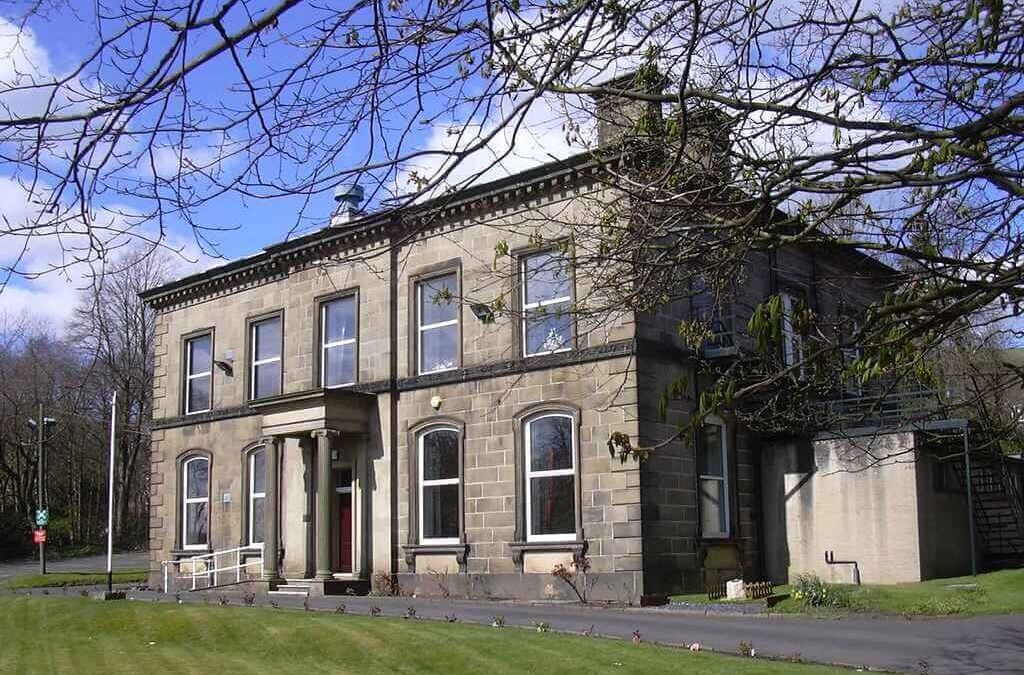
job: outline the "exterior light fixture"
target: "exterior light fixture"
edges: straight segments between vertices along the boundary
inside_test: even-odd
[[[492,308],[485,304],[481,303],[473,303],[471,306],[471,310],[478,320],[485,324],[489,324],[494,322],[494,312]]]

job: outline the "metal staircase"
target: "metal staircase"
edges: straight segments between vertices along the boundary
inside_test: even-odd
[[[1024,483],[1024,462],[1004,456],[988,454],[971,454],[971,484],[976,530],[987,552],[989,566],[995,568],[1015,567],[1024,565],[1024,501],[1021,496]],[[967,478],[963,459],[956,459],[953,465],[962,486],[966,489]]]

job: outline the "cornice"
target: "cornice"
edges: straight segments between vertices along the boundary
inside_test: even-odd
[[[398,393],[429,388],[570,366],[579,365],[628,356],[656,353],[676,359],[687,360],[693,358],[692,353],[665,346],[650,340],[634,338],[583,349],[534,357],[501,361],[442,372],[398,379],[397,387]],[[154,430],[188,426],[222,420],[262,414],[268,402],[262,401],[254,406],[249,404],[205,412],[198,414],[157,419],[149,427]],[[389,392],[389,383],[386,379],[357,384],[342,391],[370,394],[380,394]],[[297,401],[324,395],[325,390],[314,389],[287,394],[280,400]]]
[[[435,198],[421,204],[367,215],[342,227],[326,227],[303,237],[269,246],[260,253],[144,291],[139,296],[157,311],[178,308],[285,278],[297,269],[322,260],[341,251],[351,251],[367,246],[378,245],[428,227],[435,227],[453,219],[462,219],[490,211],[512,202],[553,196],[558,190],[576,185],[583,179],[596,179],[602,168],[615,157],[598,157],[591,153],[583,153],[565,160],[549,163],[509,177]]]

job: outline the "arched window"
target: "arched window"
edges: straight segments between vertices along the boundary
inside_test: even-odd
[[[419,435],[418,443],[419,491],[420,516],[419,521],[419,539],[421,544],[432,545],[459,544],[460,533],[460,466],[459,431],[452,427],[432,427]]]
[[[248,480],[247,487],[247,507],[248,520],[247,524],[248,540],[248,545],[253,546],[262,544],[264,540],[264,526],[266,491],[266,452],[264,447],[260,446],[248,452],[247,465]]]
[[[205,549],[209,542],[209,460],[205,457],[193,457],[182,463],[182,544],[185,549]]]
[[[543,413],[527,419],[524,426],[525,454],[525,496],[527,541],[551,541],[570,540],[576,538],[576,501],[577,485],[576,440],[574,417],[563,413]]]

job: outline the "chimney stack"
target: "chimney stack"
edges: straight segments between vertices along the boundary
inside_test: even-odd
[[[611,93],[592,94],[595,104],[595,115],[597,123],[598,143],[600,147],[606,147],[631,140],[649,139],[662,133],[663,125],[661,103],[632,98]],[[597,85],[604,88],[650,94],[661,94],[664,86],[664,78],[659,74],[655,74],[652,82],[645,82],[640,71],[635,71],[608,80]]]
[[[334,196],[337,206],[331,218],[331,226],[338,226],[343,225],[354,219],[359,213],[359,207],[364,197],[364,191],[361,186],[354,184],[342,185],[335,187]]]
[[[711,106],[691,107],[685,117],[677,111],[667,121],[663,116],[661,103],[610,93],[593,94],[599,147],[607,149],[666,149],[673,144],[686,141],[683,155],[685,162],[700,171],[707,172],[715,181],[730,175],[730,158],[732,122],[728,114]],[[627,92],[661,94],[668,82],[659,72],[652,73],[640,70],[602,82],[599,87]]]

